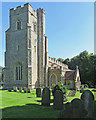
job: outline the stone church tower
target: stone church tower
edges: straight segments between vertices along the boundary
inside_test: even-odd
[[[25,6],[23,7],[19,6],[14,9],[15,8],[10,9],[10,24],[9,28],[6,32],[6,44],[5,61],[5,65],[3,77],[4,85],[3,87],[8,88],[12,88],[13,86],[22,87],[27,87],[31,89],[38,87],[52,87],[53,84],[57,84],[58,82],[62,82],[62,83],[67,85],[72,89],[76,88],[79,89],[81,84],[79,74],[79,70],[69,70],[68,66],[57,60],[48,56],[48,40],[45,34],[45,10],[44,10],[40,8],[36,10],[38,11],[33,10],[32,6],[28,3],[23,5]]]
[[[6,45],[5,60],[4,81],[4,87],[12,87],[14,86],[21,87],[19,86],[32,88],[40,86],[40,87],[47,86],[47,78],[48,72],[47,74],[48,68],[48,53],[47,42],[47,38],[45,35],[45,11],[42,9],[40,8],[36,10],[38,11],[33,10],[32,6],[28,3],[23,5],[25,6],[24,7],[18,6],[15,10],[14,8],[10,9],[10,26],[8,30],[6,32]]]

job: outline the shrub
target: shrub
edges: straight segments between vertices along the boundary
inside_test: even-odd
[[[65,85],[62,84],[61,82],[58,82],[55,86],[55,87],[53,87],[53,89],[52,89],[52,93],[54,97],[54,94],[56,90],[61,90],[63,92],[63,94],[66,94],[67,93],[67,89],[69,88]],[[54,85],[53,85],[54,86]]]

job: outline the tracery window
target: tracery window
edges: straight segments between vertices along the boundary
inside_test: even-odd
[[[22,80],[22,66],[21,65],[17,65],[16,68],[16,80]]]

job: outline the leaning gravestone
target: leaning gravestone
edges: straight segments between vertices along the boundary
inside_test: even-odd
[[[63,109],[63,92],[59,90],[56,90],[54,94],[54,99],[53,108],[59,110]]]
[[[14,92],[17,92],[18,88],[14,86],[13,88]]]
[[[81,100],[83,101],[85,109],[86,109],[88,113],[87,116],[88,118],[92,118],[93,117],[93,113],[94,105],[93,107],[94,102],[93,104],[94,100],[94,96],[93,93],[89,90],[85,90],[81,96]]]
[[[72,117],[73,118],[85,118],[87,114],[87,112],[84,107],[84,105],[82,101],[83,100],[81,100],[77,98],[76,98],[72,100],[71,103]]]
[[[45,87],[42,92],[42,105],[46,106],[50,106],[50,92],[49,88]]]
[[[36,95],[37,97],[41,97],[41,88],[36,88]]]

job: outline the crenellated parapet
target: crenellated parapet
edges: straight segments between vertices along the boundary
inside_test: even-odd
[[[25,6],[17,6],[16,8],[12,8],[10,9],[10,13],[11,17],[13,15],[21,14],[25,12],[28,12],[29,11],[31,15],[32,15],[37,18],[37,12],[34,10],[33,9],[31,5],[32,4],[27,3],[25,4],[23,5]]]
[[[53,67],[59,69],[57,68],[64,70],[64,69],[68,69],[68,65],[64,64],[63,63],[59,61],[54,58],[49,57],[48,59],[49,61],[49,66],[53,68]]]

